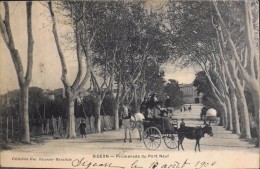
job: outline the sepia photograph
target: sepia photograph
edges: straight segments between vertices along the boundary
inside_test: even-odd
[[[260,117],[259,40],[259,0],[66,0],[50,1],[0,1],[0,168],[50,168],[83,169],[166,169],[184,168],[195,169],[259,168],[259,121]]]

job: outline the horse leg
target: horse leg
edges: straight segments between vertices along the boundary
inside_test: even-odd
[[[183,137],[180,137],[179,135],[178,146],[178,150],[179,152],[179,147],[181,144],[182,150],[184,150],[182,145]]]
[[[125,128],[125,137],[124,142],[126,142],[127,136],[127,128]]]
[[[195,153],[196,151],[196,149],[198,141],[196,138],[195,149]]]
[[[198,140],[198,147],[200,153],[200,145],[199,141],[201,140]]]
[[[139,129],[139,137],[140,141],[142,141],[142,137],[144,128],[143,129],[143,124],[140,124]]]
[[[179,151],[180,139],[178,141],[178,151]],[[181,137],[179,136],[178,136],[179,138]]]
[[[138,128],[139,136],[139,141],[143,140],[142,139],[141,136],[142,130],[141,132],[141,128]],[[139,125],[139,127],[140,127],[140,126]]]
[[[183,146],[182,142],[183,144],[184,138],[183,136],[181,139],[181,143],[180,141],[181,145],[183,151],[184,150]]]
[[[131,135],[131,129],[129,127],[128,131],[129,129],[129,138],[130,136],[129,142],[132,142]]]

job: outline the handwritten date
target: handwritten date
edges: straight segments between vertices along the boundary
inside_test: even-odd
[[[133,162],[128,165],[118,165],[114,164],[111,162],[107,162],[101,163],[93,162],[86,160],[84,157],[80,159],[74,159],[71,164],[72,164],[73,167],[80,167],[80,168],[84,167],[85,169],[94,168],[113,168],[128,169],[126,168],[135,169],[141,169],[145,168],[154,169],[168,169],[183,168],[187,168],[202,169],[211,168],[215,166],[216,165],[216,161],[212,162],[200,161],[198,161],[194,163],[191,162],[187,159],[183,161],[169,161],[169,163],[160,163],[156,160],[149,164],[145,164],[138,160],[134,160]]]

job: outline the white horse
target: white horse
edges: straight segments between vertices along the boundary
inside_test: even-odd
[[[132,142],[131,134],[131,130],[134,130],[132,129],[137,128],[139,133],[139,138],[140,142],[142,140],[143,126],[143,121],[144,117],[143,114],[139,113],[140,112],[133,114],[135,115],[130,115],[128,109],[128,107],[123,105],[123,115],[122,124],[125,131],[125,137],[124,142],[126,142],[127,138],[127,129],[129,133],[129,142]]]

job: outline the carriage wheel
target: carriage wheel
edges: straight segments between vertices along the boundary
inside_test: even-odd
[[[143,138],[144,145],[145,145],[147,149],[151,150],[155,150],[160,146],[161,142],[161,137],[162,139],[161,133],[158,128],[154,127],[150,127],[148,128],[144,131]]]
[[[164,142],[167,147],[171,149],[173,149],[177,148],[178,144],[178,139],[177,134],[168,134],[164,136]]]

